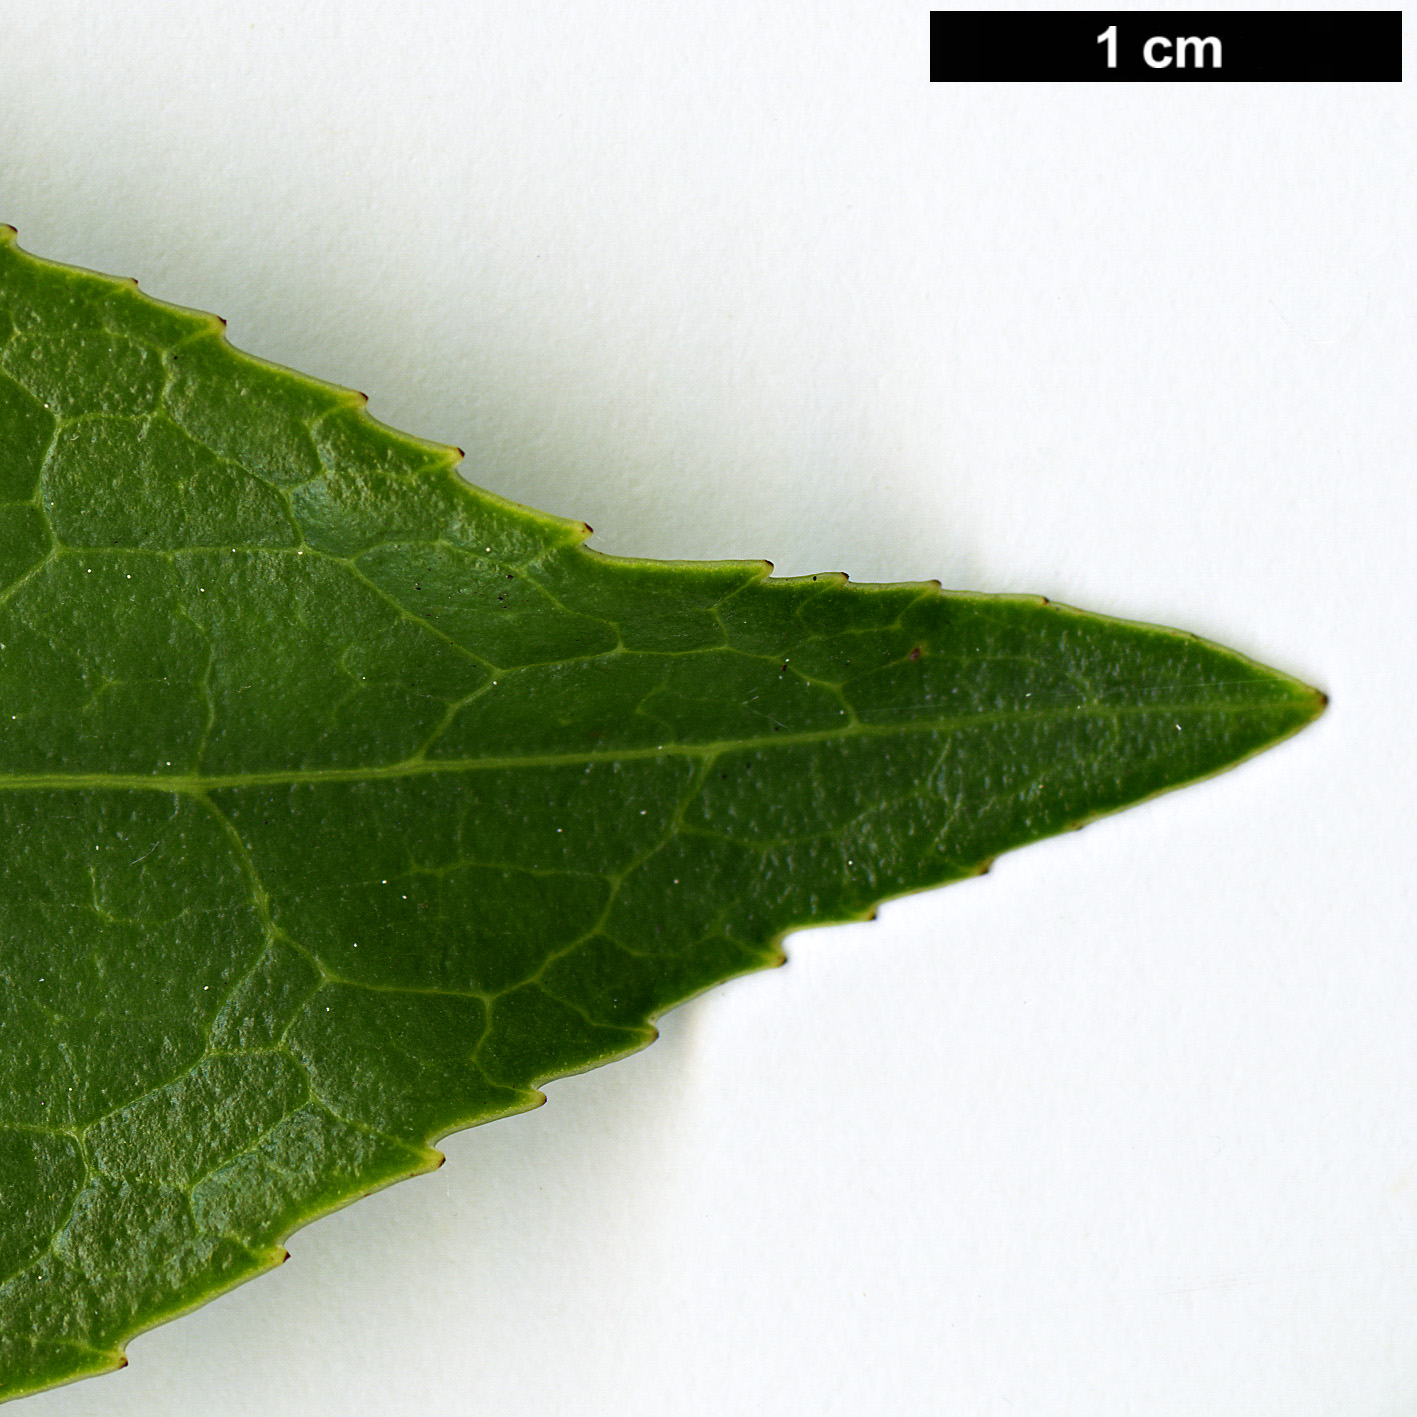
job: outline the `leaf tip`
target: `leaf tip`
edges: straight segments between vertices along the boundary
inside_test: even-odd
[[[1325,713],[1329,704],[1329,696],[1326,692],[1293,679],[1289,684],[1290,696],[1288,707],[1291,717],[1289,725],[1276,735],[1275,741],[1290,736],[1308,726]]]

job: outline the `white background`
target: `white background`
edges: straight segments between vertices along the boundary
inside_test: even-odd
[[[1417,951],[1413,942],[1414,462],[1414,144],[1412,91],[1396,85],[929,85],[926,5],[835,0],[455,3],[39,3],[0,7],[0,213],[31,252],[139,278],[151,294],[224,314],[239,347],[366,391],[385,422],[463,446],[474,482],[595,526],[600,549],[664,557],[770,557],[780,569],[1020,592],[1199,631],[1327,688],[1334,704],[1315,728],[1234,773],[1002,861],[988,878],[888,905],[877,922],[795,936],[788,969],[738,982],[668,1017],[656,1047],[601,1072],[550,1086],[547,1108],[448,1140],[448,1165],[300,1232],[285,1268],[133,1343],[126,1372],[31,1400],[33,1414],[300,1414],[915,1414],[1053,1417],[1377,1417],[1417,1407]]]

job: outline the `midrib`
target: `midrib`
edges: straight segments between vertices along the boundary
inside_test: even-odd
[[[1042,723],[1080,718],[1189,717],[1199,713],[1292,713],[1297,705],[1281,701],[1264,705],[1193,701],[1184,704],[1076,705],[1064,707],[1012,709],[919,720],[901,724],[861,723],[816,730],[775,733],[754,738],[692,743],[671,743],[649,747],[503,755],[455,759],[417,758],[384,765],[323,768],[290,768],[230,773],[130,773],[63,771],[0,774],[0,791],[145,791],[194,795],[228,789],[384,781],[431,775],[584,766],[669,758],[712,759],[726,752],[747,752],[857,738],[944,734],[993,725],[1023,722]]]

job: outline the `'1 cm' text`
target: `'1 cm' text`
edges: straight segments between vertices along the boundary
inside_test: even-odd
[[[1144,62],[1152,69],[1164,69],[1174,64],[1179,69],[1188,68],[1188,55],[1193,59],[1195,68],[1205,68],[1210,57],[1210,67],[1219,70],[1222,66],[1222,45],[1217,37],[1180,37],[1173,39],[1163,36],[1153,36],[1145,41],[1142,49]],[[1106,45],[1107,67],[1116,69],[1118,61],[1117,25],[1113,24],[1097,37],[1097,43]]]

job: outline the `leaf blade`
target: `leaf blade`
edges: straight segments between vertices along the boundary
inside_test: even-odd
[[[213,318],[156,304],[123,283],[34,260],[0,231],[0,489],[13,493],[0,560],[0,821],[10,846],[4,872],[0,1146],[0,1394],[14,1395],[116,1365],[133,1334],[279,1262],[289,1231],[360,1193],[438,1164],[431,1143],[450,1130],[537,1104],[539,1083],[644,1047],[659,1013],[723,979],[780,962],[782,936],[804,925],[866,917],[881,899],[979,873],[996,854],[1228,767],[1305,725],[1323,706],[1315,690],[1194,637],[1089,615],[1035,599],[947,594],[930,585],[854,586],[838,575],[771,580],[765,563],[667,565],[606,557],[581,546],[588,529],[509,504],[460,481],[455,452],[380,427],[355,396],[238,354]]]

